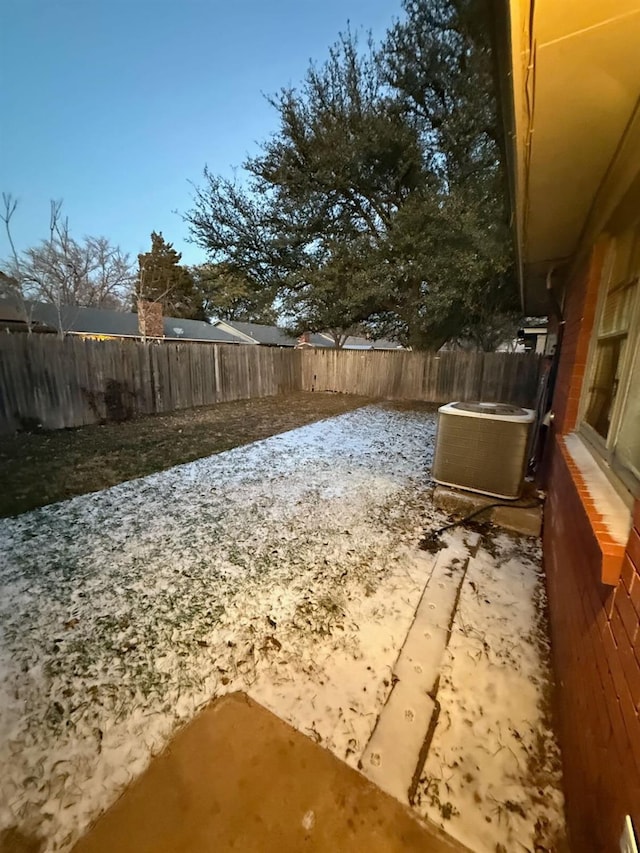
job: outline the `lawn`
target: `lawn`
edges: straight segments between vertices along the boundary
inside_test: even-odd
[[[325,393],[299,393],[291,395],[225,403],[129,421],[47,432],[23,433],[0,437],[0,476],[3,486],[0,496],[0,517],[12,516],[45,505],[107,487],[216,453],[351,410],[368,402],[365,398]]]
[[[373,405],[97,492],[0,521],[0,545],[6,557],[0,567],[0,767],[0,830],[17,825],[26,836],[46,838],[48,850],[69,850],[76,838],[168,742],[173,733],[212,698],[242,690],[355,768],[366,762],[369,740],[398,680],[397,664],[421,602],[437,630],[453,636],[435,686],[442,709],[419,779],[416,812],[447,826],[460,840],[478,839],[474,849],[490,852],[546,844],[562,830],[562,809],[557,752],[546,709],[550,680],[544,621],[544,590],[536,543],[499,536],[463,565],[479,535],[456,530],[446,535],[438,555],[419,550],[423,534],[447,521],[431,504],[429,476],[436,424],[432,409]],[[429,597],[441,595],[455,576],[454,612],[439,612]]]

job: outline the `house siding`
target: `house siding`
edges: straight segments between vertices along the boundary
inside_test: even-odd
[[[601,241],[574,273],[565,299],[565,326],[554,402],[555,420],[546,469],[547,500],[543,538],[554,660],[558,684],[558,713],[563,754],[568,821],[573,851],[608,851],[618,849],[625,814],[631,814],[637,831],[640,827],[640,617],[640,502],[636,503],[632,530],[625,554],[621,578],[615,587],[602,585],[600,572],[602,555],[587,512],[561,446],[561,436],[573,430],[577,421],[581,387],[586,367],[590,336],[594,325],[605,244]]]

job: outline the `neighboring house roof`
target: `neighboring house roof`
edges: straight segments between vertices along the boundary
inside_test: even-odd
[[[236,344],[240,343],[236,337],[226,332],[207,322],[193,320],[165,317],[163,320],[165,338],[180,340],[204,340],[214,342],[232,343]]]
[[[295,336],[290,335],[285,331],[275,326],[265,325],[245,322],[231,321],[217,321],[215,325],[217,328],[242,339],[247,343],[259,344],[268,346],[291,347],[295,347],[297,340]]]
[[[315,348],[319,347],[324,348],[335,348],[335,343],[333,337],[327,333],[321,333],[307,332],[298,339],[297,347],[308,348]]]
[[[380,340],[371,340],[363,337],[350,336],[346,339],[343,349],[362,349],[385,350],[392,350],[405,349],[402,345],[396,342],[382,339]]]
[[[75,333],[96,334],[110,336],[139,336],[138,319],[136,314],[107,309],[92,308],[64,305],[59,308],[54,304],[35,303],[33,307],[33,317],[56,329],[69,333]]]
[[[309,343],[312,347],[335,347],[334,339],[328,334],[324,333],[309,333],[308,337]]]
[[[12,299],[9,298],[5,299],[0,299],[0,331],[21,331],[25,329],[27,324],[26,319],[27,314],[22,306]],[[55,332],[56,329],[50,327],[45,323],[35,318],[31,317],[31,325],[33,331],[42,332]],[[27,312],[31,309],[27,308]]]
[[[41,328],[56,331],[61,328],[65,332],[73,334],[96,335],[110,337],[140,337],[137,314],[107,309],[63,305],[59,308],[54,304],[29,302],[26,308],[32,321]],[[163,322],[165,339],[180,340],[205,341],[223,343],[239,343],[238,338],[225,332],[206,322],[176,318],[164,317]],[[24,313],[13,300],[0,300],[0,328],[17,328],[25,325]]]
[[[65,333],[116,337],[139,337],[138,314],[108,309],[64,305],[59,307],[51,303],[27,302],[26,306],[32,323],[37,331],[57,331],[61,328]],[[275,326],[235,321],[218,321],[213,324],[203,321],[164,317],[163,322],[165,339],[252,344],[294,348],[298,342],[298,338]],[[8,299],[0,299],[0,328],[14,330],[25,326],[25,313],[15,301]],[[385,340],[372,341],[363,337],[349,336],[343,345],[343,349],[380,350],[403,349],[399,343]],[[328,333],[310,333],[307,337],[309,347],[331,348],[335,346],[333,339]]]
[[[231,334],[235,334],[246,342],[268,346],[295,347],[298,343],[298,338],[275,326],[235,321],[217,321],[216,326]],[[401,345],[395,342],[384,340],[373,341],[362,337],[348,336],[343,347],[345,349],[386,349],[390,350],[403,349]],[[316,347],[331,348],[335,346],[333,338],[328,333],[309,333],[304,343],[305,347]]]

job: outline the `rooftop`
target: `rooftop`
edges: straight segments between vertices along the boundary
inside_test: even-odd
[[[64,305],[59,307],[51,303],[27,302],[26,312],[37,331],[47,331],[56,332],[61,329],[66,333],[116,337],[139,338],[138,314],[110,309]],[[179,318],[165,317],[163,321],[165,339],[173,340],[206,341],[216,343],[239,343],[238,338],[206,322]],[[0,301],[0,330],[14,330],[25,326],[25,312],[14,300],[5,299]]]

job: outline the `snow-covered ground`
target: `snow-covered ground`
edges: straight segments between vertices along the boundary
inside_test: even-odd
[[[371,406],[241,448],[0,522],[0,768],[0,828],[14,825],[47,839],[47,850],[68,850],[81,832],[161,750],[175,730],[215,696],[241,689],[356,767],[392,687],[394,668],[437,556],[416,551],[423,530],[445,522],[431,504],[428,475],[435,433],[434,414]],[[562,820],[557,767],[546,780],[551,789],[542,811],[514,789],[534,783],[510,771],[507,760],[522,733],[487,733],[475,705],[468,710],[466,697],[484,691],[497,723],[507,725],[512,709],[540,742],[536,760],[544,773],[558,756],[543,712],[548,676],[535,603],[542,592],[536,554],[507,567],[517,583],[501,585],[499,561],[481,551],[462,584],[459,614],[445,658],[438,698],[450,727],[438,726],[419,784],[418,811],[444,823],[456,820],[455,832],[476,850],[511,849],[512,822],[527,841],[540,814],[554,825]],[[508,654],[520,656],[517,687],[529,683],[520,702],[510,699],[510,682],[493,671],[511,663]],[[461,762],[477,761],[484,782],[468,789],[449,781]],[[495,820],[487,821],[486,806],[468,810],[468,791],[474,804],[502,802]],[[469,732],[485,741],[489,758],[474,748]],[[509,648],[508,630],[522,636],[521,646]],[[484,779],[486,761],[500,764]],[[504,637],[504,646],[492,646],[494,634]]]
[[[441,666],[438,698],[441,712],[420,778],[415,805],[418,812],[441,826],[471,849],[488,853],[509,853],[516,850],[553,851],[563,849],[564,830],[561,761],[551,722],[551,693],[549,642],[544,616],[546,600],[540,562],[540,552],[535,540],[492,532],[484,537],[477,555],[469,560],[452,626],[451,638]]]
[[[50,849],[67,849],[80,832],[162,748],[175,728],[193,716],[199,706],[225,691],[243,689],[343,757],[356,761],[387,694],[390,670],[407,631],[424,583],[424,564],[412,560],[405,543],[416,541],[421,524],[432,515],[426,489],[435,427],[434,415],[369,407],[222,454],[0,522],[1,562],[0,639],[0,826],[19,825],[48,839]]]

